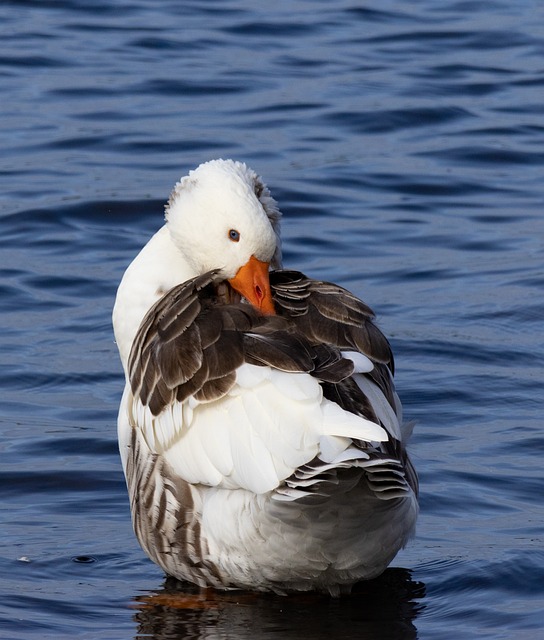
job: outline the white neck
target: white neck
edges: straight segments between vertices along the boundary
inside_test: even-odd
[[[172,287],[198,275],[192,269],[172,241],[169,232],[165,224],[148,242],[128,267],[119,286],[113,311],[113,328],[122,363],[126,373],[130,350],[138,329],[147,311]]]

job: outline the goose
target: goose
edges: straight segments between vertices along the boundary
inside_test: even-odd
[[[280,594],[312,590],[337,596],[349,592],[354,584],[380,575],[413,535],[418,512],[418,478],[405,448],[409,430],[402,422],[401,405],[393,383],[394,364],[390,343],[373,322],[373,312],[365,303],[337,284],[314,280],[297,271],[281,269],[280,210],[263,180],[243,162],[219,159],[203,163],[176,184],[165,207],[165,222],[130,264],[119,285],[113,311],[114,333],[126,379],[118,416],[118,439],[136,537],[146,554],[170,576],[205,588],[271,591]]]

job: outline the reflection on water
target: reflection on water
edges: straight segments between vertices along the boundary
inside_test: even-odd
[[[351,597],[333,598],[320,594],[298,594],[285,597],[272,594],[258,594],[238,591],[218,592],[211,590],[204,591],[173,579],[167,579],[160,591],[137,597],[135,620],[139,626],[135,639],[151,638],[155,640],[230,638],[243,639],[268,638],[296,639],[305,638],[355,638],[362,640],[414,639],[418,637],[414,620],[424,606],[420,601],[425,595],[425,584],[413,580],[410,571],[401,568],[387,570],[380,578],[356,585]]]

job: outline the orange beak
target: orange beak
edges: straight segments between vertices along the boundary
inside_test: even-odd
[[[275,315],[275,310],[270,287],[269,276],[269,263],[260,261],[252,255],[248,262],[240,268],[234,277],[229,280],[230,285],[262,313],[266,315]]]

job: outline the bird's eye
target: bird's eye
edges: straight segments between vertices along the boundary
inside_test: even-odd
[[[229,229],[228,235],[229,239],[234,242],[238,242],[240,239],[240,234],[237,230],[233,229],[231,229],[230,231]]]

